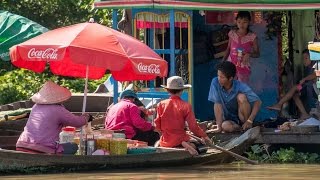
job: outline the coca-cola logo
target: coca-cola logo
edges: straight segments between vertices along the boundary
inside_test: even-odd
[[[160,74],[160,65],[152,64],[148,65],[141,63],[139,63],[138,66],[138,71],[140,72],[154,74]]]
[[[50,48],[48,48],[44,50],[37,50],[34,48],[33,48],[29,50],[28,54],[28,58],[37,58],[53,60],[57,60],[58,53],[57,55],[57,53],[58,49]]]

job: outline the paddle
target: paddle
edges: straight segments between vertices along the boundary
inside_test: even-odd
[[[242,160],[250,164],[253,164],[254,165],[258,164],[258,161],[251,160],[245,157],[235,153],[231,151],[225,149],[221,147],[214,144],[210,144],[207,146],[209,146],[213,148],[217,149],[223,152],[225,152],[236,158],[240,160]],[[202,139],[194,135],[190,134],[189,133],[190,137],[191,137],[202,143],[203,141]]]

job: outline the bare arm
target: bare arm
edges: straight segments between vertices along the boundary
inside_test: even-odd
[[[250,52],[250,57],[255,58],[261,57],[260,56],[260,52],[258,43],[258,39],[256,37],[253,42],[253,48],[251,54]]]
[[[303,84],[305,81],[316,80],[317,77],[315,72],[313,72],[313,73],[300,80],[300,84]]]
[[[189,105],[189,108],[185,118],[188,124],[190,131],[196,135],[196,136],[204,138],[208,136],[207,135],[199,126],[196,121],[194,113],[193,113],[191,105]]]
[[[262,104],[261,100],[256,101],[254,102],[252,110],[250,115],[248,119],[252,121],[254,120],[256,116],[260,109],[261,104]]]
[[[256,58],[260,57],[260,52],[258,42],[258,38],[255,38],[253,41],[252,50],[253,51],[249,53],[245,53],[245,55],[244,59],[250,60],[249,59],[249,57]]]
[[[221,104],[215,103],[214,106],[214,111],[217,127],[218,129],[217,130],[218,132],[222,131],[223,114],[223,109]]]
[[[229,40],[228,43],[228,45],[222,60],[226,60],[228,57],[230,53],[231,40]]]
[[[244,130],[248,129],[252,127],[253,121],[255,119],[256,115],[258,112],[260,108],[262,102],[259,100],[257,101],[255,101],[253,105],[252,111],[249,117],[244,123],[242,126],[243,131]]]

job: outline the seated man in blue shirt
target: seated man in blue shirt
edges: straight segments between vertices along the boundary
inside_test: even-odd
[[[216,120],[217,125],[217,129],[213,130],[215,132],[231,132],[238,131],[242,129],[245,130],[251,128],[254,120],[259,110],[261,105],[261,101],[259,97],[253,92],[249,86],[235,79],[236,72],[236,68],[234,64],[227,61],[225,61],[217,65],[218,74],[219,75],[212,80],[208,97],[208,100],[214,103],[214,112]]]

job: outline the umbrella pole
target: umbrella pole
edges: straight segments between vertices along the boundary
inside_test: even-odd
[[[86,69],[86,77],[85,81],[84,96],[82,110],[82,114],[84,114],[86,109],[87,94],[88,80],[89,67],[87,64]]]
[[[84,94],[83,103],[82,110],[82,114],[84,114],[86,109],[87,93],[88,79],[89,67],[87,64],[86,69],[86,76],[85,81]],[[80,130],[80,143],[79,145],[80,155],[85,155],[85,143],[84,145],[85,141],[83,139],[83,125]]]

